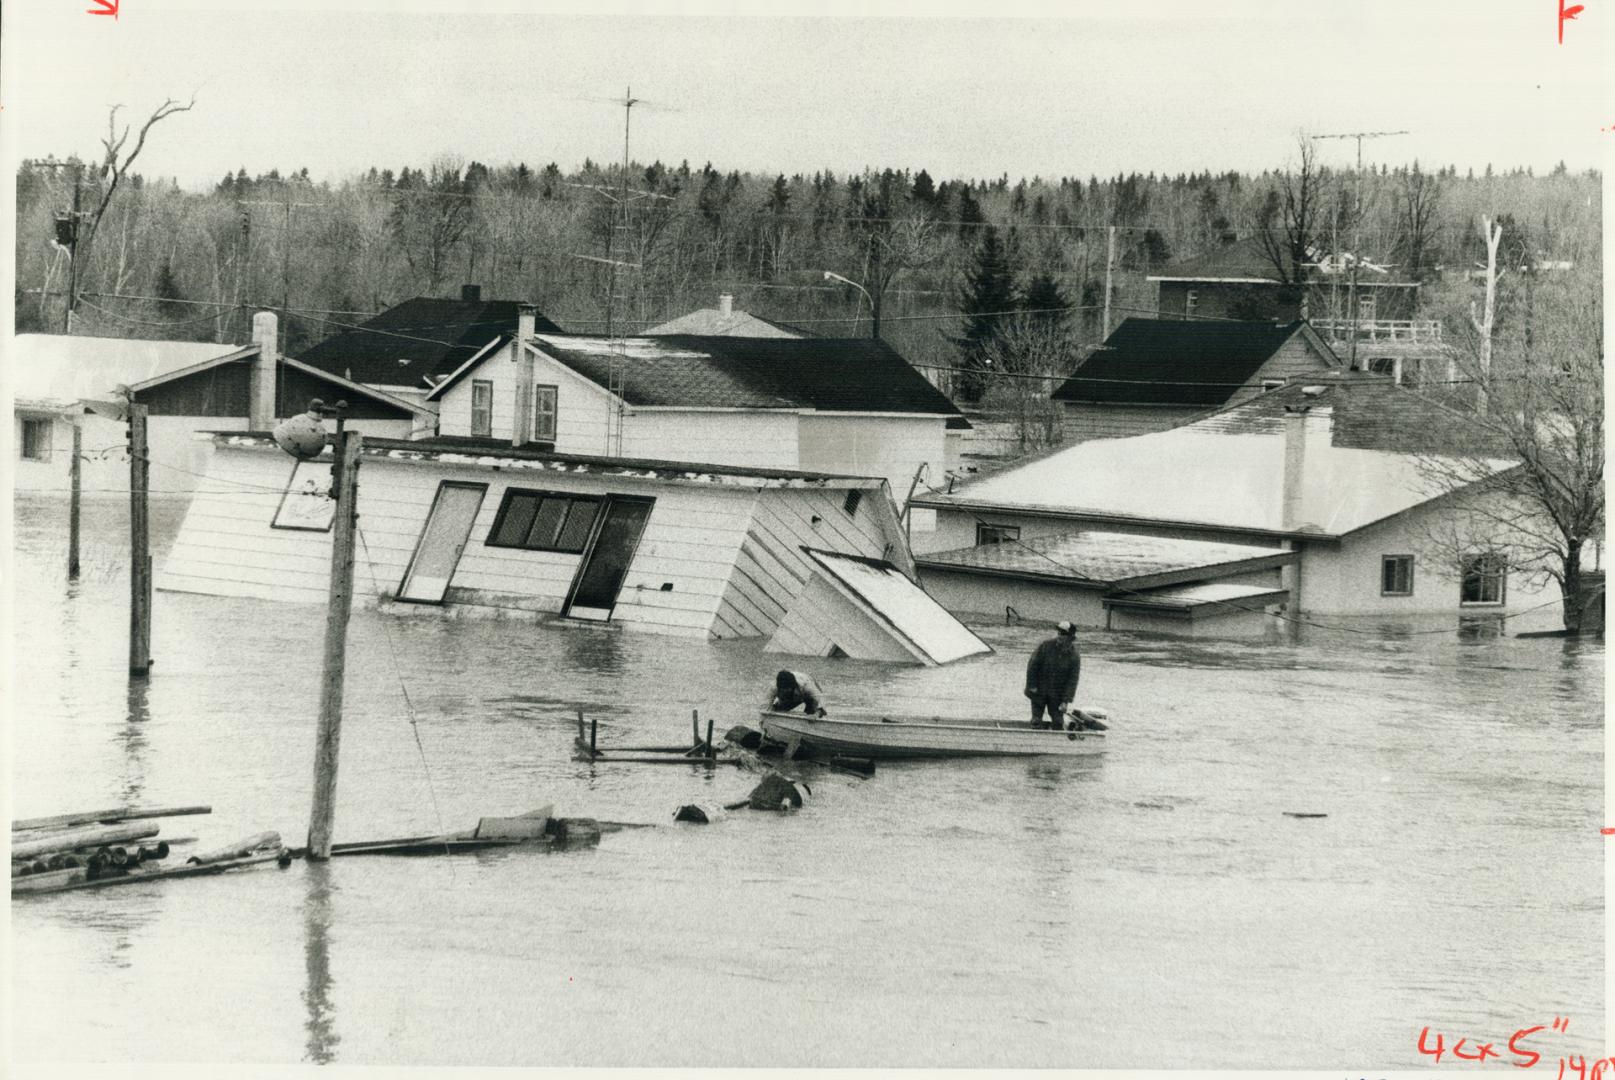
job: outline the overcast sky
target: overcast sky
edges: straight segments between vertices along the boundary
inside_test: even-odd
[[[422,166],[442,152],[496,164],[620,159],[623,113],[604,101],[629,86],[648,103],[634,112],[633,157],[786,173],[888,166],[923,168],[942,178],[1236,169],[1283,165],[1299,128],[1314,132],[1408,129],[1412,134],[1366,146],[1368,159],[1471,166],[1598,167],[1615,132],[1606,43],[1615,1],[1593,0],[1557,44],[1557,0],[1332,0],[1068,3],[1068,18],[770,17],[648,14],[570,15],[540,4],[316,3],[121,0],[118,20],[86,14],[97,0],[9,0],[5,5],[5,122],[15,154],[96,156],[108,104],[121,101],[137,119],[167,97],[197,97],[196,109],[155,128],[138,171],[205,185],[227,170],[309,169],[316,179],[337,179],[369,166]],[[968,8],[1015,13],[1037,8],[1003,0]],[[1351,143],[1322,143],[1330,160],[1349,162]],[[772,9],[835,12],[869,4]]]

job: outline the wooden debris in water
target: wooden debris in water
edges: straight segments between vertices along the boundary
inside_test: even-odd
[[[1305,819],[1311,819],[1324,818],[1328,817],[1328,813],[1314,812],[1293,812],[1287,811],[1283,814],[1292,818]]]
[[[709,719],[704,738],[701,732],[698,710],[692,710],[692,742],[688,745],[636,745],[601,748],[598,743],[598,720],[586,720],[580,709],[577,714],[578,732],[575,740],[576,758],[592,763],[607,764],[652,764],[695,765],[737,764],[732,756],[720,757],[713,736],[713,722]]]
[[[121,808],[89,811],[38,818],[13,820],[11,828],[13,832],[43,829],[53,829],[92,824],[114,824],[127,821],[211,813],[211,807],[204,805],[164,808],[138,809]]]

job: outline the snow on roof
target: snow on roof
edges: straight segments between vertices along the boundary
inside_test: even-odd
[[[893,565],[881,561],[810,549],[806,553],[854,599],[938,664],[989,651],[990,647]]]
[[[719,308],[701,308],[645,330],[644,335],[686,335],[797,338],[809,336],[806,332],[736,309],[725,315]]]
[[[916,499],[916,505],[988,507],[1202,525],[1289,534],[1340,535],[1417,506],[1445,492],[1430,471],[1431,456],[1339,445],[1332,437],[1335,423],[1333,406],[1319,405],[1306,414],[1300,509],[1293,522],[1284,521],[1285,417],[1247,414],[1237,426],[1229,420],[1243,411],[1243,406],[1179,428],[1132,437],[1087,441],[960,487],[952,494]],[[1496,473],[1516,464],[1504,458],[1463,459]]]
[[[1287,549],[1144,535],[1124,532],[1080,531],[988,544],[917,556],[917,563],[923,567],[985,571],[989,573],[1059,578],[1111,586],[1171,575],[1215,574],[1218,568],[1254,560],[1272,560],[1274,564],[1293,561],[1298,555]]]
[[[8,347],[5,377],[17,402],[52,403],[64,406],[80,400],[106,398],[117,385],[130,385],[239,350],[239,346],[228,344],[59,335],[33,333],[16,335]]]

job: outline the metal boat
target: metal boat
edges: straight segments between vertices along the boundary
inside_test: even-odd
[[[821,754],[837,754],[880,759],[969,757],[986,756],[1083,756],[1104,752],[1106,736],[1100,731],[1068,731],[1032,728],[1028,723],[994,720],[839,713],[821,716],[763,711],[760,715],[763,738],[789,746],[796,745]]]

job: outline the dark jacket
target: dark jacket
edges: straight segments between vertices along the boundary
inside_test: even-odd
[[[1080,678],[1081,661],[1074,637],[1058,635],[1041,643],[1034,652],[1028,664],[1026,680],[1026,696],[1055,704],[1069,704],[1074,698]]]
[[[821,692],[812,678],[804,673],[792,672],[796,685],[795,691],[781,691],[777,688],[771,691],[769,707],[774,710],[782,712],[790,711],[798,706],[803,706],[805,712],[810,714],[817,713],[822,707]]]

